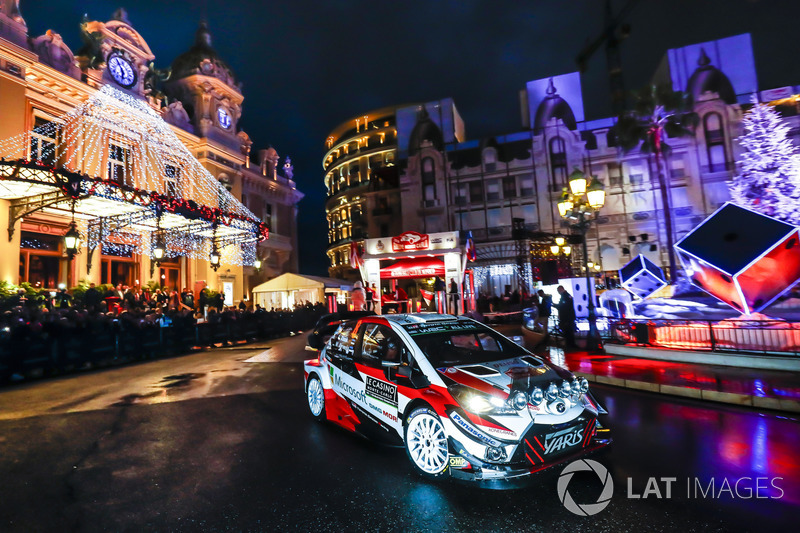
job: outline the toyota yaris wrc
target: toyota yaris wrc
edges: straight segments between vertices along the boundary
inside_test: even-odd
[[[420,474],[433,478],[448,476],[499,488],[521,485],[534,473],[600,449],[611,443],[610,433],[599,424],[597,415],[606,413],[588,392],[588,382],[536,357],[497,332],[471,319],[432,314],[370,316],[343,323],[320,352],[318,359],[306,360],[304,367],[308,405],[314,418],[331,421],[353,432],[404,446],[411,463]]]

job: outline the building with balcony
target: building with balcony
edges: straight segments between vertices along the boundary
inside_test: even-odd
[[[571,275],[563,270],[564,257],[553,257],[544,239],[553,234],[569,232],[569,226],[560,218],[556,204],[573,168],[598,177],[606,188],[606,202],[587,236],[589,260],[599,265],[599,282],[613,286],[619,268],[640,253],[666,269],[668,262],[664,216],[654,161],[636,148],[626,153],[618,145],[614,132],[615,118],[588,119],[584,115],[581,81],[578,72],[530,81],[521,93],[522,129],[515,133],[465,141],[462,123],[450,99],[398,109],[399,228],[393,234],[409,231],[427,233],[459,230],[462,242],[471,231],[476,245],[478,259],[473,265],[479,292],[498,294]],[[741,120],[753,97],[774,104],[792,127],[790,134],[796,142],[800,131],[798,86],[759,91],[750,35],[741,35],[669,50],[653,75],[653,81],[687,93],[700,122],[693,136],[666,140],[673,150],[667,160],[675,242],[730,198],[727,186],[737,172],[736,163],[740,155]],[[583,258],[579,256],[580,246],[572,246],[573,275],[582,275]]]
[[[28,36],[26,23],[14,2],[0,4],[0,104],[4,112],[0,127],[0,210],[10,238],[0,246],[0,280],[55,289],[59,284],[74,285],[80,280],[134,286],[151,280],[171,288],[207,286],[225,293],[228,304],[246,298],[250,288],[268,276],[296,270],[296,204],[303,196],[295,187],[290,159],[281,161],[275,149],[261,151],[257,162],[251,161],[249,136],[238,128],[244,97],[233,73],[212,47],[209,29],[202,24],[191,47],[172,62],[171,75],[152,66],[156,56],[121,9],[108,21],[84,21],[81,26],[86,46],[74,53],[54,31],[38,37]],[[74,219],[81,234],[82,248],[73,261],[66,255],[62,238]],[[160,242],[165,255],[157,262],[152,252]],[[256,259],[263,259],[264,267],[259,273],[252,267]]]
[[[396,163],[397,151],[396,107],[387,107],[370,111],[360,116],[345,121],[330,133],[325,142],[326,152],[323,159],[324,181],[327,190],[326,213],[329,245],[326,251],[330,263],[329,274],[332,278],[349,279],[358,279],[358,272],[350,267],[350,242],[362,244],[365,238],[393,235],[400,232],[402,225],[400,218],[400,202]]]

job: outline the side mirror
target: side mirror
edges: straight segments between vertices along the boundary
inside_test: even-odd
[[[316,331],[309,334],[307,338],[307,342],[308,346],[314,349],[319,350],[323,349],[323,344],[317,332]]]

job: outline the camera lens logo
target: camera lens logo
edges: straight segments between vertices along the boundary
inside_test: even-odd
[[[599,513],[609,504],[613,493],[613,481],[607,469],[601,464],[595,461],[586,459],[580,459],[569,464],[562,472],[557,483],[557,490],[559,498],[565,508],[574,514],[581,516],[591,516]],[[604,485],[600,495],[596,503],[580,504],[576,503],[571,495],[568,491],[568,486],[574,474],[581,471],[593,471]]]

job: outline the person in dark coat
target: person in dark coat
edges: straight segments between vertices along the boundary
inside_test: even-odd
[[[102,298],[100,291],[96,287],[95,283],[90,283],[89,288],[85,291],[84,296],[84,304],[86,309],[91,312],[96,312],[99,304]]]
[[[556,306],[559,313],[559,325],[565,340],[566,348],[576,348],[575,337],[575,325],[576,319],[574,307],[574,302],[572,296],[560,285],[557,290],[561,298]]]
[[[537,323],[546,334],[549,326],[549,319],[552,312],[552,298],[542,290],[539,290],[537,294],[539,296],[537,305],[538,309]]]

